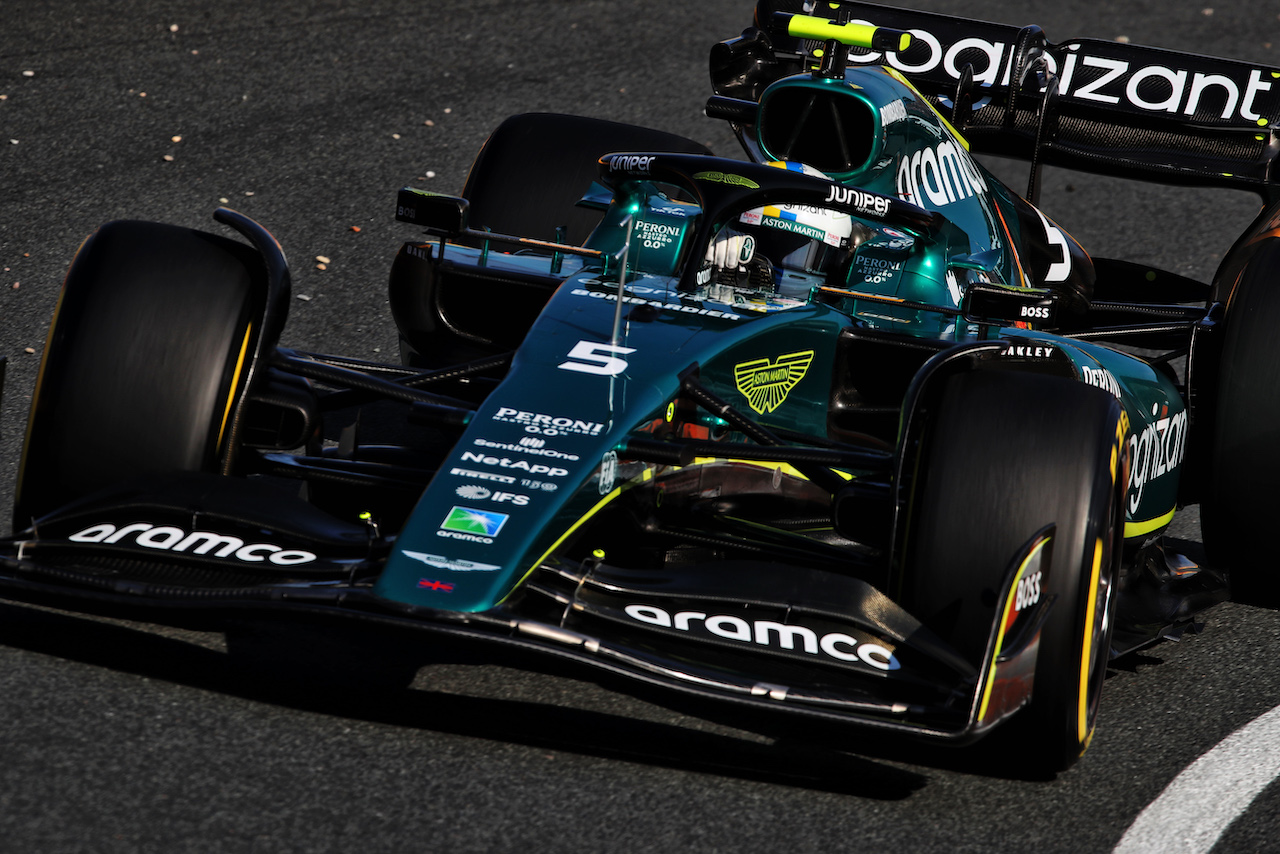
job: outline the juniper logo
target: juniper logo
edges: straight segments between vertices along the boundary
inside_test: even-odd
[[[746,397],[751,408],[758,413],[771,413],[783,403],[791,390],[803,379],[814,357],[814,350],[808,350],[779,356],[776,360],[758,359],[735,365],[734,374],[737,389]]]

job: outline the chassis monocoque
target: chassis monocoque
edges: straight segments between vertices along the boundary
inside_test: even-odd
[[[799,4],[760,3],[754,28],[713,47],[711,115],[733,123],[749,159],[729,160],[667,133],[580,117],[534,114],[510,118],[485,143],[460,198],[402,189],[396,217],[428,232],[404,244],[391,267],[390,299],[402,342],[402,365],[379,364],[280,348],[291,284],[281,249],[262,227],[229,209],[214,214],[242,240],[147,222],[110,222],[87,240],[71,265],[46,346],[20,471],[13,532],[0,557],[0,594],[17,599],[179,622],[266,614],[421,631],[423,645],[462,641],[546,653],[681,696],[964,745],[1005,724],[1031,729],[1025,757],[1044,770],[1067,768],[1089,744],[1107,661],[1179,629],[1222,594],[1221,577],[1165,550],[1160,535],[1180,504],[1202,503],[1207,554],[1242,594],[1265,598],[1274,587],[1248,534],[1273,513],[1242,478],[1267,484],[1279,466],[1260,425],[1276,405],[1256,394],[1280,369],[1270,337],[1277,315],[1276,91],[1246,64],[1088,40],[1053,45],[1037,30],[846,2],[815,18]],[[1042,164],[1258,192],[1265,207],[1209,284],[1087,253],[1035,206]],[[1025,199],[1002,185],[970,153],[987,151],[1032,162]]]

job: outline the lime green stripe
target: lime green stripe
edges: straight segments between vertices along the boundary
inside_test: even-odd
[[[1158,517],[1146,521],[1125,522],[1124,535],[1126,539],[1144,535],[1163,527],[1171,521],[1176,511],[1176,507]]]
[[[804,480],[809,480],[805,475],[789,463],[773,461],[740,459],[725,457],[696,457],[690,466],[704,465],[719,462],[725,462],[760,467],[770,469],[780,469],[784,474]],[[846,480],[855,480],[855,475],[836,469],[828,469],[833,473]]]
[[[1082,745],[1086,745],[1091,734],[1088,724],[1089,666],[1092,659],[1093,629],[1096,614],[1097,596],[1101,564],[1104,551],[1102,539],[1097,537],[1090,579],[1085,623],[1078,695],[1077,739]]]
[[[966,151],[970,151],[970,145],[965,137],[957,130],[951,124],[916,87],[912,84],[908,78],[896,70],[888,66],[882,66],[884,71],[911,90],[917,97],[921,103],[929,108],[953,136],[957,142],[961,144]]]
[[[821,40],[834,39],[846,45],[868,49],[872,48],[877,26],[852,23],[839,24],[833,21],[811,16],[793,15],[788,22],[788,34],[795,37]],[[901,51],[906,50],[911,41],[911,35],[904,33],[899,36],[898,46],[894,50]]]
[[[602,509],[625,491],[641,483],[647,482],[653,478],[653,473],[651,469],[646,469],[636,478],[614,489],[602,498],[586,513],[571,526],[535,561],[507,595],[501,600],[500,604],[506,601],[535,570],[581,526]]]

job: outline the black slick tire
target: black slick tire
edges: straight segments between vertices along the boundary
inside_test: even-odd
[[[618,151],[677,152],[711,154],[705,146],[674,134],[632,125],[573,115],[530,113],[509,117],[493,131],[474,161],[462,194],[470,203],[470,227],[544,240],[555,240],[557,226],[567,226],[565,242],[579,246],[601,218],[599,212],[576,206],[598,174],[597,160],[603,155]]]
[[[508,117],[490,135],[473,162],[462,193],[469,203],[469,227],[504,234],[581,246],[602,218],[602,212],[577,205],[598,175],[598,159],[607,153],[623,151],[673,152],[711,154],[705,146],[674,134],[627,124],[564,114],[528,113]],[[424,286],[424,264],[402,251],[393,267],[389,291],[391,309],[400,332],[402,361],[409,365],[434,368],[492,355],[521,339],[551,293],[551,288],[513,283],[499,293],[489,284],[482,299],[478,300],[471,281],[447,276]],[[458,242],[478,247],[482,241],[465,237]],[[510,244],[490,244],[498,251],[510,251]],[[492,313],[493,304],[504,305],[502,314]],[[442,323],[441,311],[451,319]]]
[[[254,316],[266,287],[264,266],[253,248],[225,238],[175,226],[133,221],[107,223],[85,241],[69,269],[48,336],[30,414],[15,505],[14,528],[21,531],[44,514],[84,495],[134,476],[173,471],[215,471],[237,384],[244,380]]]
[[[1057,596],[1041,634],[1031,703],[1008,722],[1024,733],[1012,771],[1046,776],[1071,766],[1087,748],[1095,726],[1100,691],[1109,655],[1116,578],[1123,536],[1124,444],[1121,407],[1111,395],[1069,380],[996,371],[981,371],[948,379],[924,436],[917,481],[912,490],[910,527],[904,558],[901,595],[906,607],[977,666],[981,662],[995,617],[1000,586],[1015,554],[1045,525],[1056,524],[1049,580],[1041,596]]]
[[[1227,300],[1224,338],[1217,385],[1217,404],[1204,493],[1201,505],[1202,534],[1209,563],[1228,574],[1233,599],[1272,607],[1280,603],[1280,572],[1275,568],[1270,533],[1280,512],[1280,371],[1280,346],[1276,341],[1276,330],[1280,324],[1280,240],[1269,239],[1259,248],[1241,274]]]

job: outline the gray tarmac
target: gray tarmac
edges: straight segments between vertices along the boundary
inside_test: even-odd
[[[756,735],[629,698],[573,677],[533,675],[498,665],[442,663],[425,668],[408,692],[385,694],[257,679],[229,662],[221,635],[97,619],[27,606],[0,604],[0,851],[916,851],[1107,851],[1178,772],[1234,730],[1280,703],[1280,614],[1228,603],[1208,613],[1204,633],[1127,658],[1108,681],[1094,747],[1074,769],[1048,784],[1002,779],[929,751],[901,751],[858,737],[824,747]],[[210,215],[221,203],[246,213],[274,232],[291,260],[295,291],[285,346],[394,360],[395,336],[384,293],[391,257],[412,231],[393,221],[394,190],[405,185],[455,193],[487,131],[515,111],[571,112],[658,127],[738,153],[728,129],[704,117],[707,49],[749,23],[750,3],[397,0],[286,2],[49,0],[0,8],[0,348],[10,361],[0,418],[0,519],[7,519],[26,414],[43,340],[63,274],[79,242],[105,220],[136,217],[218,231]],[[1048,170],[1042,202],[1055,220],[1097,254],[1145,262],[1205,281],[1257,208],[1256,199],[1223,192],[1178,190]],[[1266,63],[1280,63],[1280,11],[1271,4],[1236,4],[994,0],[981,4],[929,0],[919,8],[1043,26],[1051,39],[1093,35]],[[1280,788],[1272,784],[1219,841],[1216,851],[1278,851]],[[1200,534],[1192,507],[1175,521],[1175,536],[1194,542]],[[1015,187],[1024,167],[997,164]]]

